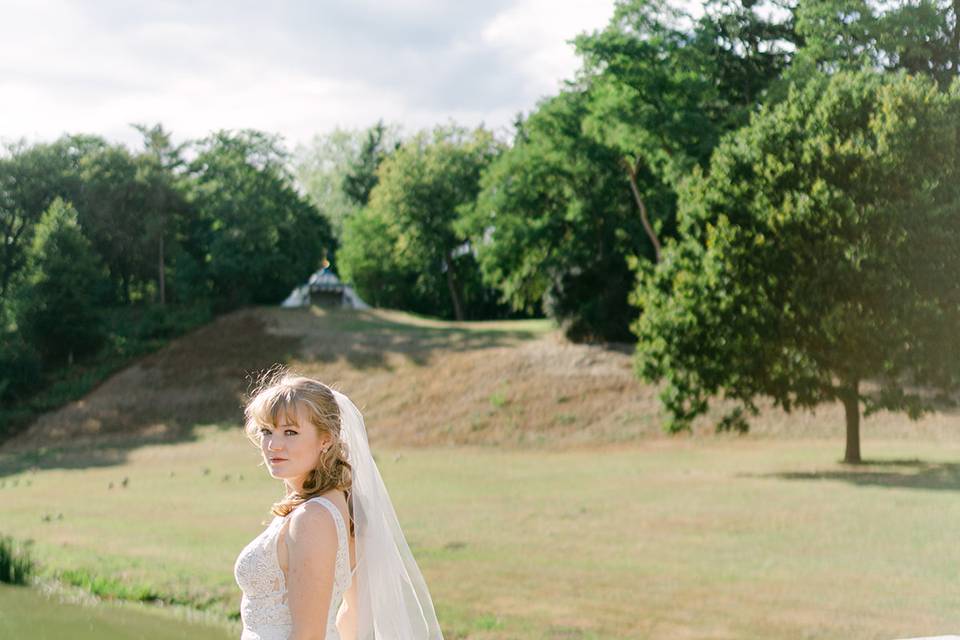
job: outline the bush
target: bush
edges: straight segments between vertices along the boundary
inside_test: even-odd
[[[41,385],[41,362],[39,354],[31,345],[27,343],[19,333],[5,333],[0,339],[0,405],[23,398]]]

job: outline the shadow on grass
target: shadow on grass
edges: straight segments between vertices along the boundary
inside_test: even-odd
[[[159,439],[146,437],[138,438],[128,438],[121,441],[115,440],[107,443],[97,444],[70,445],[47,447],[12,453],[0,453],[0,488],[13,489],[17,486],[6,480],[7,477],[20,474],[27,471],[92,469],[124,464],[128,459],[130,452],[143,446],[168,444],[172,445],[196,441],[197,438],[192,429],[184,429],[179,437]]]
[[[301,310],[289,311],[293,313],[311,313],[317,322],[305,340],[303,356],[316,362],[327,363],[343,359],[356,369],[393,369],[388,360],[391,354],[399,354],[419,366],[427,365],[437,352],[450,353],[501,347],[536,338],[551,328],[547,320],[456,322],[433,319],[413,314],[376,310],[330,309],[313,308],[308,312]]]
[[[896,459],[892,460],[866,461],[862,464],[841,469],[818,471],[783,472],[768,474],[749,475],[749,477],[762,477],[798,481],[838,481],[861,486],[887,487],[947,491],[960,491],[960,463],[934,462],[927,462],[917,459]]]

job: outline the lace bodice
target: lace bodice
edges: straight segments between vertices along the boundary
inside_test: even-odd
[[[287,594],[284,576],[279,564],[277,552],[278,536],[287,518],[276,516],[264,531],[254,539],[240,552],[234,567],[235,578],[243,593],[241,604],[241,616],[243,623],[242,640],[287,640],[292,630],[292,620],[287,601]],[[327,620],[326,640],[340,640],[336,622],[343,596],[352,579],[349,556],[349,543],[347,529],[340,510],[328,499],[316,496],[296,508],[303,509],[307,502],[317,502],[325,506],[331,513],[336,524],[338,540],[334,585]]]

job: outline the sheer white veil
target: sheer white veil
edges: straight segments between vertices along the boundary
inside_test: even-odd
[[[352,468],[352,488],[350,495],[356,538],[356,572],[353,579],[357,582],[357,640],[442,640],[442,635],[427,586],[403,535],[394,509],[370,449],[362,415],[350,399],[341,392],[333,390],[341,415],[341,437],[347,447],[347,458]]]

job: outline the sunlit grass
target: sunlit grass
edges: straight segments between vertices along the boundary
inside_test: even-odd
[[[113,640],[135,638],[139,640],[227,640],[238,635],[218,624],[184,610],[173,610],[122,602],[102,602],[98,604],[82,604],[72,601],[62,593],[56,592],[48,594],[35,589],[0,585],[0,638],[21,638],[33,640]]]
[[[377,449],[377,457],[411,545],[430,586],[444,628],[450,638],[889,638],[949,632],[960,627],[955,584],[960,552],[953,533],[959,518],[960,445],[869,441],[869,450],[881,463],[851,469],[838,464],[838,441],[661,440],[631,447],[560,452],[504,451],[488,448]],[[19,539],[31,538],[45,573],[74,570],[116,581],[137,594],[143,587],[163,597],[195,603],[226,618],[240,603],[231,568],[238,552],[260,529],[281,489],[258,465],[257,453],[239,432],[221,432],[204,428],[196,442],[138,448],[121,464],[96,468],[43,470],[6,477],[0,500],[5,530]]]

